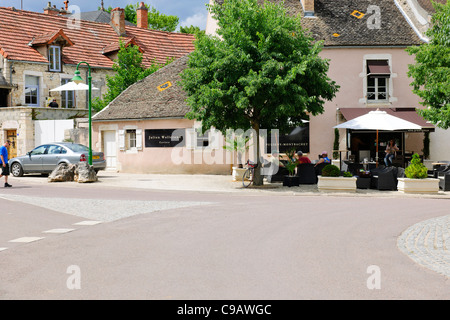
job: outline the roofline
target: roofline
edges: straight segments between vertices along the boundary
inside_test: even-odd
[[[92,119],[92,122],[103,122],[101,121],[108,122],[129,121],[139,121],[158,120],[181,120],[185,119],[186,120],[191,120],[184,117],[179,116],[173,117],[167,117],[147,118],[126,118],[106,119]]]
[[[389,48],[407,48],[411,46],[415,46],[419,44],[411,44],[409,45],[381,45],[377,46],[367,45],[368,46],[360,45],[347,45],[349,46],[343,45],[339,45],[333,46],[327,45],[329,46],[324,46],[323,49],[366,49],[371,48],[369,49]]]
[[[411,20],[407,15],[401,6],[398,2],[398,0],[394,0],[394,2],[397,7],[402,14],[403,16],[410,26],[418,36],[420,39],[426,43],[429,43],[430,39],[422,35],[420,32]]]

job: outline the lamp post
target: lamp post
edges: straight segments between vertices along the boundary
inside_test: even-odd
[[[88,66],[88,100],[89,120],[89,159],[88,161],[89,165],[92,165],[92,122],[91,115],[92,117],[91,106],[91,101],[92,83],[91,70],[90,66],[87,62],[83,61],[78,63],[76,69],[74,77],[73,76],[72,81],[78,84],[83,82],[83,78],[80,76],[80,72],[78,69],[80,65],[84,63]]]

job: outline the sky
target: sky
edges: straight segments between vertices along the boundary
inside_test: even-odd
[[[192,25],[200,27],[201,30],[204,30],[206,26],[207,11],[206,6],[209,2],[209,0],[147,0],[143,2],[156,8],[161,14],[178,16],[180,21],[179,26],[190,26]],[[49,0],[0,0],[0,7],[14,7],[18,9],[29,10],[27,11],[43,12],[43,8],[47,7]],[[101,0],[69,0],[69,5],[75,5],[81,8],[81,12],[96,11],[98,7],[100,7]],[[136,0],[104,0],[104,4],[105,8],[112,7],[124,7],[128,4],[135,4],[142,1]],[[64,0],[54,0],[50,2],[58,8],[64,7]]]

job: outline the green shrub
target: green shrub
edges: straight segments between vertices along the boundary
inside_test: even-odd
[[[347,171],[343,173],[343,176],[346,177],[352,177],[353,175],[349,172]]]
[[[416,152],[412,157],[411,163],[405,170],[405,174],[407,178],[414,179],[424,179],[428,177],[427,171],[427,167],[424,166],[421,162],[418,154]]]
[[[331,164],[327,164],[322,170],[322,176],[327,177],[339,177],[340,175],[340,169],[336,166]]]

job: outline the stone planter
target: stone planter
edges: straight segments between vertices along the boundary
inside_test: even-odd
[[[330,177],[318,176],[318,189],[321,191],[342,191],[349,192],[356,191],[356,184],[357,178],[355,177]]]
[[[244,172],[246,171],[246,168],[232,167],[232,173],[233,181],[242,181]]]
[[[399,192],[406,193],[439,193],[439,179],[430,178],[422,179],[398,178],[397,189]]]

